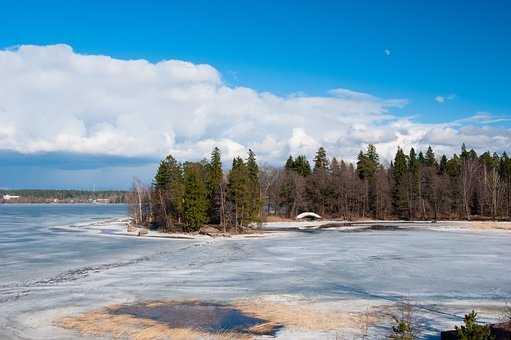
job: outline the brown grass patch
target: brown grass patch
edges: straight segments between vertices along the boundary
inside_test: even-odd
[[[290,328],[313,331],[332,331],[341,330],[346,328],[353,329],[359,329],[363,327],[363,323],[372,324],[376,321],[376,317],[370,313],[364,313],[348,312],[337,309],[326,309],[309,301],[294,301],[290,302],[274,301],[263,298],[245,299],[236,301],[233,305],[244,313],[268,320],[271,322],[283,325],[286,328]]]
[[[104,309],[92,311],[75,317],[67,317],[59,320],[55,323],[61,327],[67,329],[77,331],[82,335],[93,336],[108,336],[114,339],[153,340],[173,339],[174,340],[190,340],[199,339],[222,340],[247,339],[251,338],[247,335],[225,332],[220,332],[217,334],[213,334],[192,329],[174,328],[156,321],[143,319],[131,316],[123,315],[111,315]]]
[[[107,336],[117,339],[151,340],[162,339],[207,339],[216,340],[249,339],[256,335],[272,334],[279,326],[260,319],[245,315],[230,305],[212,304],[196,301],[179,302],[175,301],[149,301],[139,303],[119,305],[110,305],[104,308],[92,311],[76,316],[65,317],[56,321],[56,325],[66,329],[78,331],[81,335],[100,336]],[[235,320],[233,325],[229,324],[229,319]],[[223,329],[224,325],[228,330]]]
[[[365,329],[376,322],[375,314],[342,311],[335,307],[315,304],[308,300],[277,301],[262,297],[238,300],[230,304],[213,304],[196,301],[152,301],[121,305],[112,305],[76,316],[65,317],[56,321],[56,325],[66,329],[78,331],[81,335],[98,336],[107,336],[116,339],[152,340],[167,339],[207,339],[216,340],[249,339],[259,335],[271,335],[282,327],[298,330],[329,332],[348,329],[355,330]],[[227,320],[245,320],[244,328],[227,328],[228,331],[215,328],[219,321],[223,325]]]
[[[263,218],[264,222],[281,222],[296,221],[295,219],[278,216],[269,215],[271,216],[266,216]]]
[[[511,230],[511,222],[491,221],[467,221],[467,223],[472,229],[489,230],[494,229],[507,230]]]

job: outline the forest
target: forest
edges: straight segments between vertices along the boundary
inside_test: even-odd
[[[411,148],[407,154],[399,147],[389,165],[382,163],[374,145],[370,145],[358,154],[356,163],[330,158],[323,147],[319,148],[311,164],[305,155],[290,156],[281,167],[267,165],[260,167],[253,151],[249,150],[248,159],[234,158],[230,170],[224,172],[220,150],[214,147],[210,159],[197,162],[179,162],[170,155],[163,159],[150,186],[144,185],[135,179],[130,197],[130,211],[137,224],[160,228],[165,231],[195,231],[205,224],[217,225],[222,228],[237,231],[274,216],[282,218],[293,218],[302,211],[313,211],[324,217],[350,220],[360,218],[419,220],[456,219],[509,219],[511,203],[511,160],[505,152],[501,154],[486,152],[478,155],[474,149],[468,150],[463,143],[459,154],[436,156],[431,146],[424,152]]]

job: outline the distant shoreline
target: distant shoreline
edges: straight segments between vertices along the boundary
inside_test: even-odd
[[[127,198],[128,192],[120,190],[102,190],[100,191],[78,190],[41,189],[2,189],[0,192],[0,204],[32,204],[36,203],[43,204],[49,204],[60,203],[65,204],[88,203],[96,203],[100,204],[113,203],[127,203]]]

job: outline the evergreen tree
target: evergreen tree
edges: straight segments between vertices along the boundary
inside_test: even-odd
[[[314,161],[314,167],[312,175],[307,178],[306,190],[308,199],[311,205],[312,210],[317,212],[321,215],[325,215],[328,196],[330,191],[328,185],[328,181],[329,161],[325,149],[321,146],[317,152]]]
[[[368,146],[366,155],[373,165],[377,165],[375,166],[376,168],[379,163],[379,156],[377,152],[376,153],[376,148],[373,144],[369,144]]]
[[[305,155],[301,155],[297,156],[294,162],[293,168],[300,176],[305,177],[309,176],[312,173],[310,165]]]
[[[295,163],[293,158],[292,155],[290,155],[285,164],[285,169],[289,171],[294,170],[295,170]]]
[[[409,190],[409,197],[408,201],[409,205],[409,215],[411,219],[415,219],[418,200],[420,199],[420,163],[416,155],[414,148],[412,147],[409,154],[408,161],[408,174],[409,182],[408,186]]]
[[[442,155],[438,168],[438,170],[440,175],[446,174],[447,170],[447,163],[448,161],[446,155]]]
[[[232,204],[233,222],[236,227],[246,225],[248,221],[249,207],[249,189],[248,170],[246,165],[242,158],[237,157],[233,159],[232,167],[228,177],[228,199]]]
[[[376,213],[377,199],[376,186],[375,175],[379,165],[379,156],[374,145],[370,144],[369,143],[366,153],[360,152],[358,156],[357,167],[357,171],[359,178],[363,180],[365,185],[367,211],[373,215],[377,214]]]
[[[249,222],[258,220],[259,216],[261,200],[260,197],[259,170],[259,168],[256,161],[256,157],[253,151],[249,148],[249,155],[246,163],[248,175],[248,194],[249,198],[248,207],[248,218]]]
[[[329,162],[326,153],[325,149],[322,147],[320,147],[317,152],[314,161],[314,172],[321,171],[326,171],[328,168]]]
[[[477,322],[477,313],[474,311],[464,316],[464,325],[455,327],[457,335],[457,339],[462,340],[491,340],[496,338],[491,335],[491,328],[487,325],[479,325]]]
[[[357,173],[361,179],[366,179],[374,177],[379,164],[379,156],[376,151],[375,145],[370,144],[367,149],[367,153],[363,153],[363,151],[360,151],[357,162]]]
[[[222,223],[222,194],[223,174],[220,149],[216,146],[211,153],[210,163],[208,165],[208,174],[207,178],[208,190],[208,196],[209,206],[208,213],[210,222],[214,224],[218,224]]]
[[[451,203],[450,209],[452,213],[456,213],[460,218],[463,214],[463,204],[461,184],[461,179],[462,161],[458,155],[454,154],[452,158],[447,161],[446,166],[446,173],[449,179],[449,200]]]
[[[392,171],[393,184],[392,191],[392,205],[395,215],[401,218],[410,218],[409,214],[408,203],[408,191],[407,170],[408,164],[407,157],[401,148],[398,148],[395,157],[393,164]]]
[[[419,165],[420,165],[424,166],[426,162],[425,156],[424,155],[422,151],[420,151],[417,157],[417,158]]]
[[[432,146],[429,146],[426,153],[425,160],[424,164],[427,166],[434,167],[432,166],[437,166],[435,155],[431,147]]]
[[[168,155],[165,159],[161,160],[154,179],[153,183],[156,189],[162,190],[166,189],[166,188],[170,182],[171,175],[170,174],[170,168],[171,164],[176,162],[174,158],[170,155]]]
[[[427,150],[426,155],[422,164],[421,165],[421,179],[422,197],[423,209],[425,210],[425,206],[424,202],[426,202],[433,211],[434,218],[436,219],[438,207],[438,199],[437,199],[435,187],[438,182],[434,180],[438,177],[437,161],[436,163],[435,155],[430,145]],[[423,218],[427,218],[425,211],[423,211]]]
[[[184,170],[184,184],[185,189],[184,196],[184,219],[189,230],[198,230],[207,220],[207,210],[208,206],[207,195],[207,191],[205,177],[205,168],[199,163],[186,163]]]
[[[182,166],[175,159],[172,155],[169,155],[161,161],[153,182],[154,190],[154,222],[159,226],[168,229],[176,222],[180,222],[183,214],[183,203],[184,187]]]

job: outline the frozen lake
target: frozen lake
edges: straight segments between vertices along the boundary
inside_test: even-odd
[[[312,232],[295,232],[259,239],[172,240],[168,239],[148,239],[96,234],[79,227],[102,220],[126,217],[127,207],[122,205],[0,205],[0,339],[66,339],[77,337],[78,333],[62,329],[53,324],[55,318],[92,309],[109,304],[152,299],[197,299],[215,302],[262,296],[301,299],[338,305],[347,310],[357,310],[389,305],[406,298],[417,305],[425,338],[434,338],[438,330],[459,323],[464,314],[475,308],[490,320],[498,308],[511,300],[511,236],[509,232],[417,229],[385,231],[343,232],[331,230],[320,230]],[[384,327],[375,327],[371,331],[375,336],[385,331]]]

